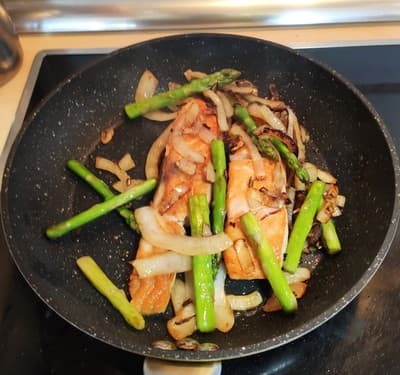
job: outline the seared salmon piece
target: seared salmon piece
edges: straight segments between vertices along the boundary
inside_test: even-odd
[[[212,186],[209,176],[209,170],[211,163],[211,152],[210,145],[211,139],[221,137],[214,109],[208,107],[206,103],[199,99],[192,99],[180,111],[177,117],[172,123],[161,168],[160,181],[151,204],[163,218],[163,225],[166,232],[173,234],[184,234],[184,225],[188,217],[188,200],[191,195],[198,194],[206,194],[210,199]],[[170,297],[170,291],[175,279],[175,274],[171,274],[142,278],[141,279],[134,269],[130,277],[129,290],[132,300],[130,300],[143,315],[155,314],[164,312],[167,307]],[[137,252],[136,258],[148,257],[170,250],[157,248],[141,238]]]
[[[223,252],[223,257],[229,276],[233,279],[262,279],[266,277],[261,267],[255,251],[250,246],[241,227],[240,216],[251,210],[256,216],[260,222],[261,228],[272,247],[280,264],[283,262],[283,255],[286,248],[288,235],[288,226],[287,211],[285,205],[286,174],[282,163],[264,159],[265,177],[260,180],[256,178],[252,159],[247,158],[247,153],[240,152],[240,156],[233,157],[229,164],[229,175],[227,197],[227,219],[225,231],[233,241],[233,246]]]

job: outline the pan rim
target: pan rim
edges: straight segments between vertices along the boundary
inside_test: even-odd
[[[4,217],[9,211],[4,208],[5,196],[4,188],[8,186],[8,178],[6,174],[2,182],[1,193],[2,208],[1,219],[2,232],[9,252],[17,267],[24,278],[41,300],[61,317],[79,330],[109,345],[138,354],[160,359],[198,362],[231,359],[247,356],[267,351],[289,343],[316,329],[335,315],[350,303],[362,290],[375,274],[386,256],[395,237],[400,217],[399,203],[400,189],[399,185],[400,177],[400,164],[395,145],[389,131],[381,118],[367,98],[348,80],[335,70],[324,64],[284,45],[257,38],[232,34],[218,33],[190,33],[186,34],[177,34],[148,40],[111,52],[63,81],[49,94],[23,123],[14,140],[5,164],[5,169],[12,164],[17,147],[25,131],[32,119],[46,104],[54,95],[71,81],[99,63],[132,48],[137,48],[144,44],[166,40],[170,41],[175,39],[208,37],[233,38],[256,41],[260,43],[280,48],[297,55],[319,66],[346,86],[362,103],[373,116],[385,139],[389,150],[394,173],[395,195],[390,224],[379,250],[371,264],[352,288],[345,293],[343,297],[320,314],[292,330],[284,334],[253,344],[249,344],[241,348],[222,349],[211,353],[204,359],[204,352],[200,356],[192,352],[184,352],[172,353],[153,348],[149,348],[145,353],[132,350],[117,343],[107,341],[78,326],[48,303],[31,282],[28,276],[23,273],[13,254],[7,234],[8,217]]]

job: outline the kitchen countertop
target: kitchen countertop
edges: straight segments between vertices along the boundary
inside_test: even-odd
[[[7,83],[0,88],[0,153],[3,151],[7,137],[12,126],[34,58],[41,51],[59,49],[67,50],[92,49],[110,50],[123,47],[146,40],[163,36],[181,33],[177,30],[161,31],[145,31],[121,32],[110,32],[63,34],[21,34],[20,39],[24,55],[22,64],[17,74]],[[221,32],[251,36],[269,40],[296,48],[334,46],[397,44],[400,40],[400,23],[378,23],[374,24],[365,24],[334,26],[297,27],[276,27],[221,29],[207,29],[206,32]],[[184,30],[185,33],[199,31],[197,30]]]

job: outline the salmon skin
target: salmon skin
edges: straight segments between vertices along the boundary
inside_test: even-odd
[[[210,137],[219,139],[220,133],[214,109],[208,107],[204,101],[199,99],[191,99],[180,111],[176,119],[171,124],[164,157],[161,168],[160,180],[151,205],[163,218],[163,229],[167,232],[173,234],[184,234],[184,226],[188,219],[188,200],[191,195],[198,194],[206,194],[210,199],[212,184],[207,178],[207,170],[210,166],[211,160]],[[170,274],[140,278],[134,268],[130,276],[129,287],[131,302],[144,316],[165,312],[170,299],[170,292],[175,279],[175,274]],[[135,258],[149,257],[153,255],[163,253],[170,250],[155,247],[141,238]]]
[[[262,279],[267,277],[262,269],[256,253],[250,246],[241,227],[240,216],[251,210],[256,216],[267,239],[275,252],[278,262],[282,265],[284,252],[286,248],[288,235],[288,221],[285,203],[286,193],[286,175],[284,167],[281,161],[276,162],[268,159],[263,159],[265,175],[262,179],[257,179],[253,162],[244,144],[240,148],[230,154],[228,187],[227,196],[227,219],[225,227],[225,231],[233,241],[233,245],[222,253],[229,277],[233,279]]]

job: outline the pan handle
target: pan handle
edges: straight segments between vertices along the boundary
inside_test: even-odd
[[[221,375],[222,366],[221,361],[209,362],[187,362],[169,361],[157,359],[146,357],[144,361],[143,370],[144,375],[171,375],[169,374],[178,375]]]

